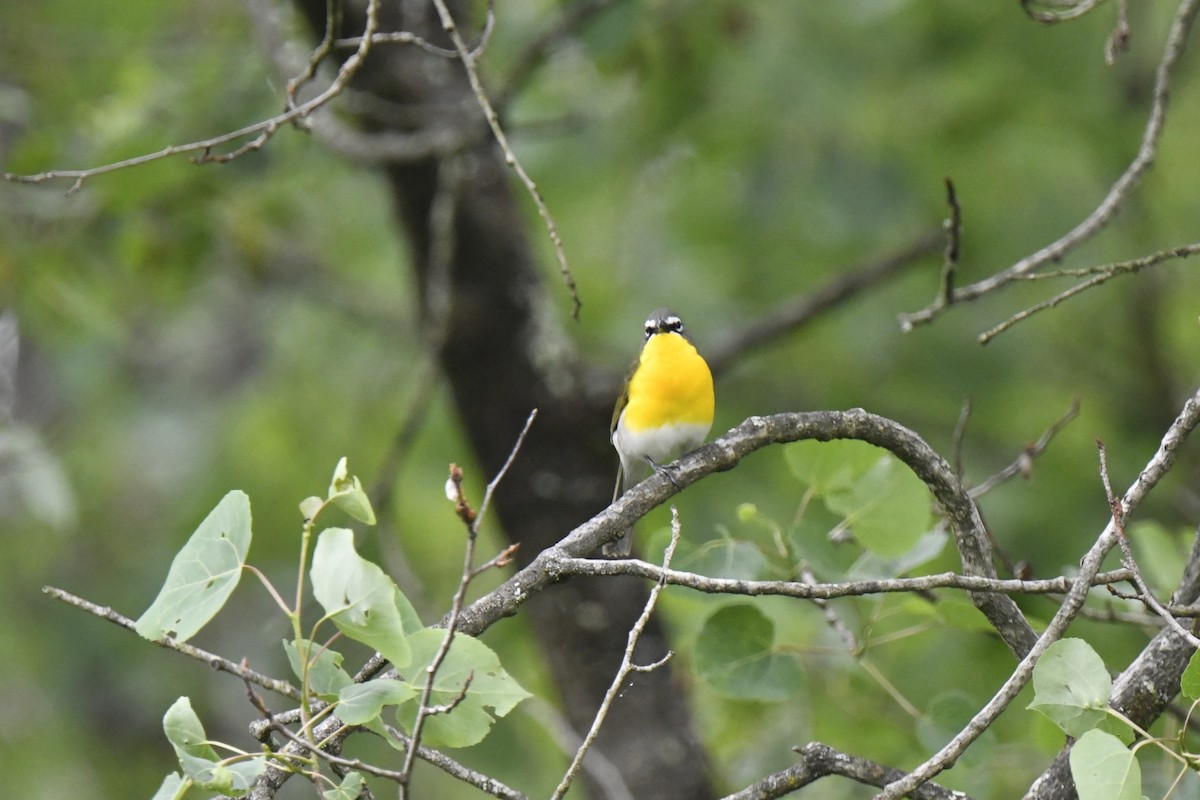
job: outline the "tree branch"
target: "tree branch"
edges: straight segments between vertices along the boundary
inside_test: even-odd
[[[947,296],[939,296],[926,309],[898,316],[898,322],[902,330],[908,332],[918,325],[930,322],[943,311],[955,303],[973,300],[998,289],[1049,263],[1058,261],[1077,246],[1099,233],[1117,212],[1153,162],[1164,127],[1169,100],[1169,90],[1174,71],[1187,45],[1192,26],[1200,7],[1200,0],[1182,0],[1167,38],[1163,56],[1156,71],[1151,108],[1137,154],[1094,211],[1062,237],[1019,261],[1008,268],[967,286],[955,289]]]
[[[946,573],[907,578],[880,579],[835,583],[811,583],[803,581],[762,581],[711,577],[694,573],[664,568],[652,563],[635,559],[614,560],[570,557],[553,552],[546,562],[546,569],[556,579],[577,576],[599,576],[630,575],[713,594],[735,594],[745,596],[779,596],[818,601],[871,594],[924,592],[941,589],[1010,594],[1066,594],[1074,584],[1076,578],[1067,576],[1038,580],[988,578]],[[1095,575],[1091,585],[1099,586],[1131,581],[1132,573],[1125,568]]]
[[[804,295],[786,301],[708,352],[706,358],[714,374],[720,374],[746,351],[768,344],[792,332],[824,313],[840,306],[847,301],[876,286],[935,252],[945,239],[945,233],[939,229],[926,232],[904,247],[843,272],[824,285]]]
[[[546,228],[558,262],[560,272],[573,304],[572,314],[575,319],[579,318],[581,303],[576,284],[568,263],[563,244],[557,225],[537,185],[528,174],[515,154],[501,125],[497,114],[483,86],[478,74],[475,54],[466,44],[449,9],[444,0],[432,0],[446,34],[450,36],[474,94],[497,143],[504,154],[505,162],[515,173],[532,199]]]
[[[999,324],[979,335],[977,340],[981,344],[986,344],[1003,332],[1039,312],[1054,307],[1086,290],[1102,284],[1119,275],[1136,273],[1146,268],[1169,260],[1186,258],[1200,253],[1200,243],[1194,243],[1161,251],[1136,259],[1077,270],[1057,270],[1052,272],[1031,274],[1021,276],[1025,281],[1064,276],[1092,277],[1063,291],[1046,300],[1018,312]]]
[[[642,613],[630,629],[622,661],[586,735],[577,750],[567,770],[552,796],[551,800],[562,800],[578,772],[588,751],[594,743],[601,727],[626,678],[633,672],[645,672],[662,666],[672,655],[671,651],[654,663],[646,666],[636,665],[633,660],[635,649],[655,607],[659,595],[667,583],[661,578],[651,590]],[[681,535],[681,527],[677,509],[672,505],[671,538],[663,557],[663,570],[668,568]]]
[[[300,691],[286,681],[269,677],[223,657],[186,643],[178,642],[169,636],[152,642],[162,647],[173,650],[189,657],[205,663],[215,670],[224,671],[295,701],[300,702]],[[136,622],[110,608],[93,603],[56,587],[44,586],[42,590],[47,595],[136,633]]]
[[[581,557],[591,553],[680,490],[707,475],[734,468],[746,455],[769,445],[804,440],[859,439],[891,451],[927,484],[951,525],[966,574],[977,577],[996,578],[990,544],[978,509],[955,475],[952,467],[915,433],[897,423],[859,409],[843,412],[803,412],[750,418],[715,441],[681,458],[672,468],[670,478],[656,473],[540,555],[503,585],[463,610],[460,622],[463,631],[476,635],[504,616],[514,613],[529,597],[557,579],[550,568],[552,562],[563,555]],[[971,597],[1016,655],[1023,656],[1038,638],[1011,598],[994,592],[972,592]]]
[[[1114,521],[1111,519],[1080,563],[1080,573],[1059,609],[1033,647],[990,701],[976,715],[966,727],[939,751],[905,777],[888,785],[875,800],[899,800],[924,782],[953,765],[969,745],[983,733],[1026,685],[1038,660],[1048,647],[1059,638],[1082,607],[1094,576],[1098,573],[1101,562],[1115,544],[1118,535]],[[1179,448],[1200,420],[1200,390],[1186,404],[1163,438],[1157,451],[1122,498],[1120,505],[1122,515],[1128,515],[1143,499],[1172,466]]]
[[[836,775],[850,778],[862,784],[882,787],[905,775],[902,771],[884,766],[868,759],[843,753],[827,745],[815,742],[794,750],[801,756],[800,763],[780,772],[773,774],[734,794],[726,796],[723,800],[774,800],[827,776]],[[930,781],[914,789],[908,796],[916,800],[970,800],[966,794],[946,789]]]
[[[231,132],[181,145],[168,146],[158,151],[88,169],[68,170],[52,170],[32,175],[20,175],[0,171],[0,178],[11,182],[37,184],[64,178],[75,178],[68,194],[78,191],[86,179],[176,155],[200,151],[200,155],[192,157],[195,164],[224,163],[261,148],[284,124],[302,121],[340,94],[360,67],[370,48],[370,36],[375,32],[377,0],[367,0],[366,20],[363,40],[353,54],[343,62],[331,84],[315,97],[299,105],[293,105],[280,114]],[[254,134],[259,135],[228,153],[213,154],[214,149]]]

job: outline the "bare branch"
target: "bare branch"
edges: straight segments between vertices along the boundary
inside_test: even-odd
[[[966,727],[939,751],[905,777],[889,784],[875,800],[899,800],[936,775],[953,765],[970,744],[983,733],[1026,685],[1038,660],[1050,645],[1060,637],[1082,606],[1103,559],[1115,544],[1118,534],[1112,519],[1081,561],[1080,573],[1059,609],[1033,647],[989,702],[980,710]],[[1186,404],[1163,438],[1158,449],[1126,493],[1119,504],[1122,515],[1128,515],[1143,499],[1172,466],[1179,448],[1200,420],[1200,390]]]
[[[1144,269],[1173,259],[1186,258],[1200,253],[1200,242],[1157,252],[1137,259],[1076,270],[1057,270],[1053,272],[1031,274],[1020,277],[1026,281],[1068,275],[1074,276],[1093,275],[1090,279],[1075,285],[1042,302],[1018,312],[1003,322],[978,336],[979,344],[986,344],[1003,332],[1039,312],[1054,307],[1086,290],[1102,284],[1119,275],[1136,273]]]
[[[440,751],[421,745],[416,749],[419,757],[450,775],[481,790],[488,794],[508,800],[526,800],[526,795],[509,787],[497,780],[464,766]],[[388,734],[394,737],[407,747],[411,747],[412,739],[390,725],[385,725]]]
[[[406,31],[376,33],[372,38],[372,44],[408,44],[416,46],[428,53],[440,57],[457,60],[459,56],[457,51],[435,45],[414,33]],[[488,0],[484,26],[475,45],[468,51],[477,59],[483,54],[495,29],[495,0]],[[341,49],[348,49],[360,46],[363,36],[338,39],[334,46]]]
[[[748,454],[769,445],[802,440],[859,439],[891,451],[927,485],[952,526],[965,574],[988,578],[996,578],[987,532],[977,507],[955,475],[952,467],[914,432],[890,420],[859,409],[843,412],[802,412],[750,418],[720,438],[679,459],[670,469],[670,478],[655,473],[595,517],[573,530],[556,546],[543,551],[528,566],[492,592],[463,609],[460,629],[473,634],[485,629],[496,620],[515,611],[526,600],[554,580],[549,570],[550,562],[560,556],[586,556],[685,487],[711,473],[731,469]],[[972,592],[971,597],[1015,654],[1024,655],[1038,638],[1010,597],[991,592]]]
[[[673,654],[669,651],[659,660],[651,664],[642,666],[634,664],[633,655],[642,633],[648,623],[659,595],[666,584],[661,578],[651,590],[642,613],[629,631],[626,648],[619,668],[594,718],[590,728],[562,779],[552,796],[551,800],[560,800],[567,793],[573,780],[578,773],[584,758],[595,740],[612,704],[630,672],[645,672],[663,666]],[[677,509],[672,505],[671,538],[663,557],[663,570],[668,568],[681,534],[681,527]]]
[[[953,294],[961,247],[961,230],[962,226],[961,209],[954,184],[948,176],[944,181],[950,213],[944,224],[947,234],[947,242],[944,252],[943,265],[939,293],[942,302],[948,302]]]
[[[1138,591],[1137,599],[1147,606],[1168,624],[1176,629],[1179,634],[1193,648],[1200,647],[1200,639],[1185,629],[1173,615],[1167,611],[1154,595],[1145,581],[1131,550],[1124,528],[1125,511],[1113,492],[1109,478],[1106,451],[1103,441],[1096,439],[1100,461],[1100,473],[1112,515],[1112,523],[1117,533],[1117,540],[1121,548],[1123,556],[1122,562],[1132,575],[1132,580]]]
[[[375,31],[377,0],[368,0],[365,38],[355,53],[344,62],[329,87],[315,97],[276,116],[217,136],[180,145],[171,145],[158,151],[87,169],[69,170],[53,170],[31,175],[21,175],[0,171],[0,178],[16,183],[39,184],[58,179],[75,179],[67,194],[76,193],[89,178],[177,155],[198,152],[192,159],[195,164],[224,163],[261,148],[285,124],[303,121],[342,92],[365,58],[370,46],[370,35]],[[215,149],[255,134],[259,135],[227,153],[214,153]]]
[[[1013,462],[1003,469],[989,477],[977,487],[973,487],[969,492],[972,498],[981,497],[999,485],[1018,475],[1028,476],[1032,467],[1032,462],[1044,452],[1057,434],[1078,415],[1081,400],[1076,396],[1065,414],[1043,432],[1040,438],[1033,445],[1027,445]]]
[[[1129,21],[1127,0],[1116,0],[1117,8],[1117,20],[1113,30],[1105,44],[1105,61],[1110,66],[1115,64],[1119,53],[1128,51],[1132,33]]]
[[[207,664],[214,669],[227,672],[298,702],[301,696],[299,690],[286,681],[265,676],[247,667],[189,644],[175,641],[171,636],[152,641],[159,646],[173,650]],[[58,588],[44,585],[42,592],[61,601],[136,633],[136,622],[108,607],[103,607]]]
[[[467,527],[467,536],[462,573],[445,624],[446,631],[439,648],[425,669],[426,675],[411,732],[411,745],[407,750],[401,773],[399,797],[403,800],[407,797],[408,784],[425,722],[431,715],[448,712],[465,697],[471,678],[448,707],[432,707],[430,702],[437,673],[448,654],[457,631],[457,626],[468,586],[478,572],[474,568],[474,557],[479,523],[486,511],[496,487],[503,478],[520,450],[537,414],[537,409],[532,409],[505,462],[488,485],[478,514],[472,511],[468,514],[462,511],[466,504],[462,494],[461,471],[452,465],[452,476],[458,495],[456,504]]]
[[[944,232],[931,229],[900,249],[839,273],[833,280],[809,293],[786,301],[709,352],[706,357],[714,374],[719,374],[746,351],[768,344],[796,330],[818,316],[837,307],[934,253],[944,240]]]
[[[1066,576],[1035,580],[987,578],[949,573],[944,573],[908,578],[878,579],[836,583],[820,583],[804,581],[759,581],[729,578],[716,578],[689,572],[667,569],[636,559],[599,559],[570,557],[555,553],[546,560],[546,568],[552,577],[630,575],[688,588],[705,593],[750,596],[780,596],[817,601],[872,594],[925,592],[941,589],[1010,594],[1066,594],[1074,584],[1077,578]],[[1100,586],[1130,581],[1132,575],[1126,568],[1094,575],[1091,586]]]
[[[902,777],[905,773],[861,757],[840,752],[827,745],[815,742],[794,750],[801,756],[801,762],[788,769],[771,775],[736,793],[727,796],[722,800],[775,800],[827,776],[837,775],[849,778],[863,784],[881,787]],[[926,782],[907,795],[915,800],[969,800],[968,795],[944,788],[932,782]]]
[[[516,156],[500,123],[498,115],[487,95],[478,74],[475,55],[467,46],[444,0],[433,0],[444,29],[451,38],[467,76],[469,83],[509,167],[513,169],[531,197],[546,227],[558,261],[560,272],[573,303],[573,317],[578,320],[581,304],[575,281],[568,264],[562,241],[557,225],[536,184],[528,174]]]
[[[972,300],[996,290],[1051,262],[1058,261],[1077,246],[1093,237],[1108,224],[1153,162],[1165,123],[1169,97],[1169,89],[1175,68],[1187,46],[1189,35],[1200,6],[1200,0],[1182,0],[1167,38],[1164,54],[1157,69],[1153,90],[1152,104],[1137,154],[1094,211],[1062,237],[1005,269],[977,282],[954,290],[948,298],[939,297],[925,309],[900,316],[898,320],[902,331],[911,331],[916,325],[928,323],[952,304]]]

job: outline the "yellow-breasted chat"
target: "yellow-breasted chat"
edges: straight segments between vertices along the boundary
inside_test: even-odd
[[[680,317],[668,308],[653,311],[645,322],[645,339],[639,356],[629,373],[615,407],[610,428],[611,438],[620,460],[613,500],[639,482],[648,465],[656,468],[699,446],[711,428],[714,412],[713,382],[709,367],[692,342]],[[627,556],[631,547],[631,530],[626,530],[621,538],[604,546],[605,556]]]

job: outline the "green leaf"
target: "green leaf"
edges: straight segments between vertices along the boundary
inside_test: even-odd
[[[1111,689],[1111,679],[1100,656],[1084,640],[1069,638],[1053,643],[1043,655],[1034,668],[1033,679],[1035,698],[1029,707],[1046,715],[1069,735],[1078,737],[1092,729],[1104,719]]]
[[[1127,535],[1132,544],[1143,575],[1152,588],[1168,594],[1180,582],[1187,559],[1192,531],[1183,536],[1180,531],[1173,531],[1154,521],[1139,521],[1130,526]]]
[[[303,679],[302,672],[303,660],[300,653],[307,648],[309,654],[308,687],[310,691],[323,699],[331,701],[335,699],[343,688],[353,683],[351,676],[342,669],[343,655],[327,647],[323,648],[306,640],[301,640],[298,644],[284,641],[283,646],[292,669],[297,678]],[[314,659],[311,653],[317,653]]]
[[[941,595],[933,606],[935,613],[948,625],[963,630],[978,632],[990,632],[995,629],[983,613],[975,606],[973,602],[963,595]]]
[[[352,683],[342,689],[338,696],[337,716],[345,723],[353,725],[362,725],[378,717],[385,706],[402,704],[418,695],[418,689],[410,683],[398,680],[381,678],[358,684]]]
[[[1181,678],[1181,690],[1183,695],[1188,699],[1193,701],[1200,700],[1200,651],[1193,653],[1186,668]]]
[[[1083,734],[1075,744],[1069,755],[1069,762],[1080,800],[1142,800],[1140,767],[1134,754],[1114,736],[1098,730],[1092,730]]]
[[[185,642],[204,626],[222,607],[238,584],[251,539],[251,516],[249,499],[245,493],[235,490],[228,493],[208,515],[173,560],[166,581],[155,600],[136,622],[136,631],[146,639],[157,640],[169,635],[179,642]]]
[[[162,783],[151,799],[152,800],[178,800],[183,797],[187,790],[192,784],[190,780],[186,780],[176,772],[172,772],[165,777]]]
[[[208,742],[203,726],[191,706],[190,699],[185,696],[179,698],[168,710],[164,716],[163,723],[164,732],[174,748],[180,764],[187,778],[200,788],[227,794],[240,795],[248,791],[266,767],[265,757],[259,756],[227,762],[222,762]]]
[[[868,550],[887,557],[899,557],[914,547],[932,526],[931,496],[926,485],[898,460],[889,455],[881,459],[847,488],[827,495],[825,503],[831,510],[842,515],[858,541]]]
[[[470,678],[466,696],[448,713],[429,716],[425,725],[422,741],[433,746],[464,747],[478,743],[487,735],[495,718],[505,716],[521,701],[531,696],[503,669],[496,654],[481,641],[460,633],[455,635],[452,644],[435,677],[430,703],[434,706],[442,706],[455,702]],[[410,638],[413,653],[412,684],[418,695],[425,676],[426,667],[431,664],[445,637],[445,630],[430,628],[414,633]],[[412,700],[400,709],[399,718],[409,733],[416,714],[417,700]]]
[[[358,772],[349,771],[339,785],[340,786],[324,791],[323,796],[325,800],[357,800],[362,790],[364,783],[362,776]]]
[[[347,475],[347,457],[342,457],[336,466],[327,499],[352,517],[368,525],[375,525],[376,518],[368,497],[358,477]]]
[[[896,557],[888,558],[874,552],[864,551],[847,572],[846,579],[854,581],[881,578],[893,578],[907,573],[939,556],[943,551],[950,538],[949,533],[941,526],[935,526],[922,535],[910,549]]]
[[[887,455],[886,451],[864,442],[853,440],[841,440],[826,442],[807,440],[786,445],[783,449],[785,459],[792,474],[811,488],[819,496],[849,488],[855,480]]]
[[[801,688],[804,679],[802,671],[794,655],[778,652],[774,646],[774,623],[755,606],[747,603],[725,605],[708,617],[698,635],[695,647],[695,662],[697,674],[719,692],[728,696],[747,700],[778,701],[786,698]]]
[[[182,696],[173,703],[164,716],[163,721],[164,732],[178,755],[186,755],[192,758],[213,761],[217,760],[216,753],[208,744],[203,726],[193,709],[187,696]]]
[[[362,558],[355,549],[353,532],[343,528],[330,528],[321,533],[314,551],[311,573],[314,595],[338,628],[351,638],[375,649],[399,669],[405,669],[412,658],[405,628],[405,615],[401,610],[401,593],[389,577],[376,565]]]
[[[324,500],[315,496],[310,496],[304,500],[299,504],[299,508],[305,521],[308,522],[315,519],[325,504]]]
[[[730,538],[723,538],[704,543],[698,547],[692,548],[677,556],[676,561],[680,569],[712,577],[728,578],[746,580],[755,580],[767,577],[770,571],[770,563],[759,548],[747,541]]]

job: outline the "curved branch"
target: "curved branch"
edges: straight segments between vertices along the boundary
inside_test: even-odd
[[[616,538],[623,530],[683,488],[712,473],[730,470],[749,454],[769,445],[805,440],[857,439],[887,449],[905,463],[929,488],[951,524],[966,574],[977,577],[996,578],[991,549],[979,510],[954,473],[953,468],[914,432],[888,419],[857,409],[844,412],[828,411],[778,414],[765,417],[752,417],[713,442],[681,458],[672,468],[670,477],[656,473],[587,522],[577,527],[555,546],[542,552],[527,566],[502,585],[463,610],[459,622],[461,631],[476,635],[504,616],[512,615],[532,595],[560,579],[553,566],[562,556],[582,557],[596,551],[604,542]],[[1024,656],[1038,638],[1010,597],[993,592],[971,592],[972,599],[1016,655]]]

